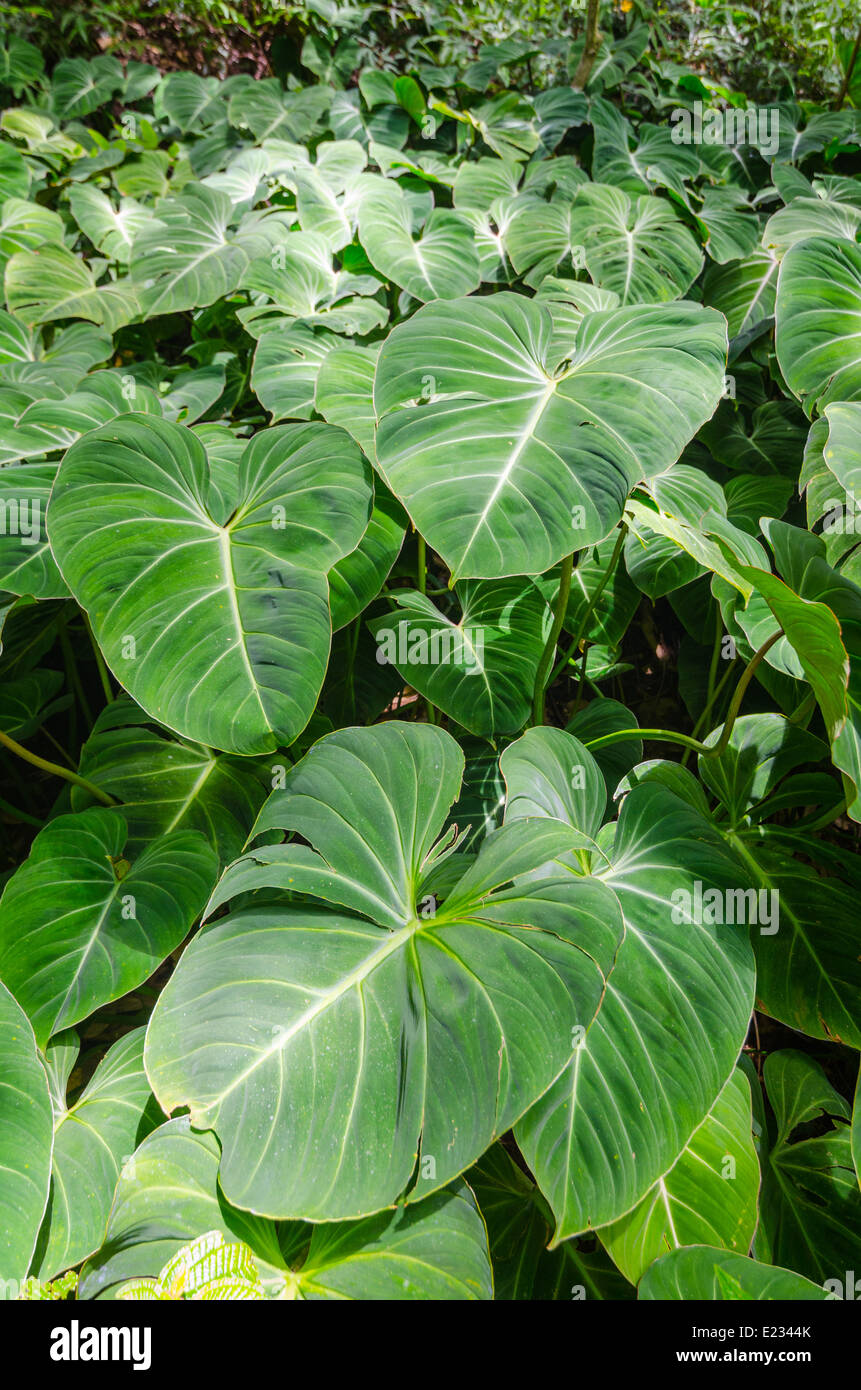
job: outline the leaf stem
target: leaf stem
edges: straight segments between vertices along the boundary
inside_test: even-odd
[[[93,715],[84,691],[73,649],[69,638],[67,625],[63,624],[59,630],[60,642],[64,657],[68,680],[79,702],[89,728],[94,724]]]
[[[735,667],[736,657],[731,661],[719,681],[715,684],[716,663],[715,658],[720,649],[723,635],[722,625],[719,620],[718,633],[712,657],[712,665],[710,671],[706,703],[694,725],[692,735],[695,739],[707,722],[710,714],[730,677]],[[682,765],[687,765],[691,750],[687,750],[682,760]]]
[[[537,670],[534,690],[532,722],[534,726],[544,723],[544,702],[549,673],[563,625],[570,593],[574,558],[573,553],[562,560],[559,589],[557,595],[551,628]]]
[[[107,703],[111,703],[114,699],[114,694],[111,687],[107,668],[102,654],[94,635],[87,612],[83,612],[84,621],[94,653],[101,682]]]
[[[105,805],[114,806],[118,804],[109,794],[74,772],[48,760],[44,759],[32,752],[0,730],[0,744],[30,764],[62,778],[83,788]]]
[[[726,749],[747,688],[759,664],[783,632],[779,629],[761,645],[744,670],[735,689],[719,739],[714,745],[708,745],[690,736],[659,728],[637,728],[615,731],[584,744],[591,751],[619,742],[636,738],[645,740],[675,743],[690,749],[706,759],[720,756]]]
[[[624,522],[620,528],[612,554],[599,583],[590,598],[571,646],[568,650],[566,661],[576,654],[585,637],[589,622],[606,587],[616,568],[628,529]],[[574,698],[575,711],[579,703],[586,672],[585,652]],[[552,676],[549,685],[554,680]],[[561,668],[557,668],[556,675]]]
[[[419,592],[425,595],[427,590],[426,544],[425,540],[421,533],[417,531],[417,545],[418,549],[417,570],[417,580]]]
[[[41,731],[63,757],[70,767],[74,767],[74,760],[71,756],[57,739],[48,729],[44,724],[41,729]]]

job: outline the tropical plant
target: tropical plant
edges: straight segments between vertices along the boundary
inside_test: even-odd
[[[396,61],[376,61],[363,11],[317,5],[328,32],[304,39],[305,81],[172,72],[105,54],[44,65],[38,49],[15,37],[2,54],[0,269],[0,748],[5,836],[0,932],[0,1278],[20,1297],[146,1299],[833,1299],[861,1260],[861,1114],[853,1099],[861,1042],[861,966],[855,931],[861,780],[861,125],[850,83],[838,110],[785,101],[767,109],[653,53],[641,13],[580,11],[576,35],[536,44],[529,34],[462,51],[405,43]]]

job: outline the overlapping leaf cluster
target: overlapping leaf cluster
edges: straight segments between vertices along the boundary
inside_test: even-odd
[[[7,876],[0,914],[0,1273],[21,1285],[80,1267],[79,1298],[826,1298],[861,1258],[858,1113],[849,1106],[861,1037],[853,822],[861,820],[861,131],[858,113],[781,105],[751,144],[683,144],[668,116],[710,96],[702,79],[646,60],[647,30],[606,38],[587,89],[515,85],[528,42],[486,48],[469,68],[342,69],[333,61],[308,85],[170,73],[108,57],[60,62],[49,79],[20,40],[7,47],[0,135],[0,591],[0,734],[6,771],[32,763],[61,782],[10,788],[6,823],[41,827]],[[669,728],[638,719],[636,649],[659,623],[675,632],[679,699]],[[583,44],[555,44],[556,61],[575,73]],[[54,761],[66,719],[75,755]],[[96,687],[104,705],[82,736]]]

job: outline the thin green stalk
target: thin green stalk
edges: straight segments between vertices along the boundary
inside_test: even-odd
[[[709,746],[690,736],[659,728],[637,728],[615,731],[591,741],[584,745],[592,751],[626,740],[635,739],[674,743],[689,749],[706,758],[719,757],[726,749],[747,688],[757,668],[771,647],[783,633],[779,629],[756,652],[742,674],[733,695],[719,740],[713,745]]]
[[[716,629],[709,670],[705,709],[709,710],[714,700],[717,669],[720,658],[723,636],[723,620],[720,606],[716,604]]]
[[[43,725],[41,729],[42,733],[51,743],[63,757],[70,767],[74,767],[74,760],[53,734]]]
[[[696,722],[693,732],[694,736],[698,735],[701,729],[705,725],[714,706],[732,675],[736,665],[735,661],[731,661],[715,688],[710,701],[704,709]]]
[[[783,629],[778,629],[756,651],[740,677],[728,709],[721,736],[712,749],[707,750],[706,756],[717,757],[724,751],[729,742],[734,724],[738,716],[745,693],[758,667],[771,648],[783,634]]]
[[[236,398],[231,411],[231,420],[235,420],[241,408],[249,384],[253,362],[253,354],[249,352]]]
[[[427,551],[425,539],[420,532],[416,532],[418,553],[417,564],[417,579],[419,591],[427,597]],[[426,713],[426,719],[429,724],[437,724],[435,708],[428,698],[423,697]],[[433,593],[444,593],[448,590],[435,591]]]
[[[356,618],[353,622],[349,635],[348,648],[348,669],[345,684],[345,698],[342,704],[342,713],[345,712],[347,698],[349,698],[350,706],[353,716],[356,716],[355,685],[355,664],[361,625],[360,618]]]
[[[576,653],[585,637],[586,630],[591,617],[606,587],[616,568],[628,528],[626,524],[622,524],[611,557],[599,583],[591,597],[584,613],[573,641],[555,668],[548,683],[549,687]],[[580,685],[574,698],[579,700]]]
[[[74,772],[49,761],[32,752],[0,730],[0,744],[28,763],[85,789],[105,805],[112,806],[119,804],[109,794]]]
[[[426,545],[425,539],[421,534],[417,532],[417,545],[418,549],[417,574],[418,589],[422,594],[426,594],[427,588]]]
[[[92,712],[83,689],[73,649],[68,634],[67,628],[64,624],[59,631],[60,641],[66,667],[67,677],[81,707],[88,725],[91,729],[94,722]]]
[[[703,743],[687,735],[661,728],[647,728],[638,727],[615,731],[584,744],[591,752],[616,743],[635,739],[674,743],[703,755],[712,752]]]
[[[716,686],[708,702],[695,723],[691,736],[697,738],[705,725],[715,705],[723,691],[735,668],[736,661],[732,660],[728,665],[727,669]],[[682,765],[687,765],[691,750],[687,750],[682,759]]]
[[[586,673],[588,657],[589,644],[585,643],[583,649],[577,684],[575,690],[572,711],[572,716],[578,712],[583,687],[586,680]]]
[[[563,625],[570,592],[573,569],[573,553],[562,561],[559,589],[557,595],[551,629],[540,660],[535,681],[532,718],[533,726],[544,723],[544,708],[545,692],[551,667]]]
[[[744,841],[734,829],[727,832],[727,838],[750,869],[755,882],[770,887],[772,882],[770,878],[756,858],[748,849]]]
[[[104,659],[93,632],[88,615],[84,612],[84,621],[94,653],[103,690],[107,703],[111,703],[115,697],[110,684],[109,675]]]

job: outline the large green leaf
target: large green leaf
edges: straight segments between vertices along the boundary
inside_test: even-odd
[[[779,261],[771,252],[757,251],[747,258],[709,267],[703,283],[703,301],[726,315],[730,338],[767,326],[774,311]]]
[[[490,1299],[493,1292],[485,1229],[469,1189],[461,1182],[416,1206],[357,1222],[308,1226],[300,1223],[277,1225],[229,1206],[218,1186],[218,1146],[212,1135],[194,1132],[185,1118],[168,1122],[142,1142],[122,1172],[102,1249],[85,1266],[79,1291],[83,1298],[111,1297],[125,1280],[155,1277],[168,1259],[190,1240],[214,1229],[230,1242],[239,1241],[251,1248],[266,1290],[272,1297],[310,1300]]]
[[[119,1039],[107,1052],[85,1088],[70,1105],[65,1091],[78,1054],[78,1039],[73,1030],[61,1033],[48,1045],[47,1060],[54,1091],[54,1141],[50,1198],[34,1259],[34,1274],[46,1281],[93,1253],[103,1241],[120,1169],[150,1128],[158,1123],[159,1115],[143,1067],[144,1028],[139,1028]]]
[[[841,487],[856,503],[861,503],[861,401],[833,403],[825,407],[824,414],[827,421],[827,437],[823,450],[823,459],[829,470]]]
[[[201,911],[217,872],[216,856],[198,832],[176,831],[154,842],[132,863],[123,856],[128,830],[121,814],[116,810],[96,809],[57,817],[37,835],[27,859],[8,882],[0,902],[0,973],[29,1016],[42,1048],[53,1033],[89,1016],[99,1006],[122,996],[143,982],[182,940]]]
[[[315,165],[298,171],[295,177],[297,209],[302,230],[320,232],[335,251],[352,241],[356,229],[360,204],[369,182],[362,176],[367,164],[367,154],[361,144],[354,140],[324,142],[318,147]]]
[[[819,875],[810,866],[786,852],[786,845],[765,826],[731,836],[745,856],[758,894],[765,895],[774,919],[770,931],[753,936],[757,963],[757,1006],[763,1011],[810,1036],[861,1048],[861,1013],[858,1006],[861,970],[854,924],[856,893],[837,877]],[[796,846],[802,854],[809,847],[801,836]]]
[[[649,1300],[713,1301],[732,1300],[752,1301],[761,1300],[784,1302],[825,1300],[828,1296],[823,1288],[788,1269],[769,1266],[737,1253],[703,1245],[692,1245],[672,1251],[650,1267],[639,1286],[638,1298]]]
[[[627,494],[638,481],[668,468],[716,406],[722,389],[725,344],[723,320],[694,304],[636,307],[587,314],[581,322],[568,361],[560,364],[551,352],[553,322],[546,307],[517,295],[501,293],[488,298],[427,306],[391,332],[380,354],[375,381],[377,465],[423,535],[458,577],[495,577],[544,571],[566,554],[602,539],[618,523]]]
[[[746,1255],[756,1228],[760,1170],[752,1139],[750,1086],[744,1074],[737,1069],[730,1077],[705,1120],[692,1136],[674,1165],[627,1215],[600,1230],[600,1239],[626,1277],[636,1284],[649,1266],[666,1251],[693,1244],[712,1244]]]
[[[209,304],[234,290],[249,260],[246,252],[227,231],[234,207],[229,196],[219,190],[192,183],[178,196],[159,203],[156,217],[140,226],[131,248],[130,269],[143,313],[148,317],[161,313],[172,313]]]
[[[51,463],[26,463],[10,467],[0,467],[0,504],[3,521],[0,537],[0,584],[5,591],[20,594],[29,594],[41,599],[60,598],[68,595],[68,589],[52,557],[45,528],[46,508],[56,474],[56,465]]]
[[[40,204],[9,196],[4,202],[0,211],[0,266],[4,267],[9,258],[18,251],[32,250],[45,243],[62,244],[65,229],[62,219],[58,214]]]
[[[765,1060],[764,1075],[768,1096],[776,1118],[777,1134],[764,1165],[764,1183],[761,1204],[761,1224],[774,1264],[788,1266],[819,1283],[858,1268],[861,1257],[861,1195],[851,1154],[850,1107],[811,1057],[791,1049],[770,1054]],[[815,1121],[819,1131],[810,1136],[809,1125]]]
[[[539,1190],[500,1142],[487,1151],[467,1175],[487,1227],[494,1273],[494,1295],[497,1300],[621,1300],[634,1298],[634,1288],[621,1275],[593,1236],[582,1242],[570,1240],[548,1251],[553,1217]]]
[[[703,204],[697,215],[709,235],[705,248],[712,259],[722,264],[749,256],[759,243],[759,223],[748,199],[740,189],[730,187],[706,189]]]
[[[63,684],[63,675],[58,671],[36,669],[19,678],[4,681],[0,694],[0,729],[19,740],[30,738],[49,715],[68,703],[68,696],[55,699]]]
[[[375,458],[375,420],[373,400],[373,385],[379,348],[345,345],[335,347],[323,358],[317,374],[314,401],[316,409],[330,423],[345,429],[352,435],[370,460]]]
[[[236,311],[240,321],[256,336],[282,323],[286,317],[299,319],[309,325],[319,325],[350,334],[369,332],[387,322],[387,312],[377,300],[370,297],[380,288],[374,277],[353,275],[335,268],[329,243],[320,233],[288,231],[274,250],[269,246],[251,260],[241,277],[240,286],[253,292],[254,304]]]
[[[487,836],[476,860],[437,905],[423,885],[433,867],[432,848],[459,787],[464,758],[450,737],[433,726],[391,723],[372,729],[342,731],[319,741],[267,803],[256,830],[298,830],[314,849],[290,844],[257,851],[228,870],[210,906],[255,887],[282,890],[207,927],[187,952],[157,1004],[149,1029],[146,1065],[155,1092],[166,1111],[187,1103],[195,1125],[215,1129],[222,1147],[221,1182],[229,1200],[275,1216],[331,1220],[371,1212],[391,1203],[410,1183],[414,1199],[437,1190],[464,1169],[542,1093],[570,1057],[573,1025],[594,1015],[618,941],[619,921],[611,898],[600,885],[585,887],[579,906],[554,899],[555,879],[500,892],[494,890],[585,841],[558,821],[525,821]],[[289,902],[284,893],[302,892],[305,903]]]
[[[697,895],[716,889],[719,896],[743,883],[746,875],[705,818],[663,786],[650,783],[634,788],[624,800],[612,843],[602,840],[611,860],[592,854],[591,875],[616,898],[626,929],[596,1019],[585,1028],[568,1068],[517,1127],[518,1142],[555,1214],[557,1241],[624,1216],[672,1166],[703,1121],[732,1072],[749,1023],[754,983],[752,956],[745,925],[716,925],[697,905]],[[589,753],[575,738],[570,739],[567,778],[564,761],[534,760],[534,803],[568,797],[571,773],[589,763]],[[532,730],[514,747],[546,743],[548,730]],[[594,880],[573,878],[572,899]],[[565,816],[577,826],[579,815]]]
[[[119,799],[129,831],[127,849],[134,853],[161,834],[177,830],[194,830],[203,832],[224,865],[240,854],[266,793],[257,767],[244,759],[216,752],[202,745],[167,737],[128,697],[119,697],[103,710],[81,754],[80,772],[87,780]],[[72,808],[81,810],[93,802],[90,793],[79,787],[72,788]]]
[[[115,208],[107,196],[91,184],[82,184],[71,188],[69,196],[71,211],[80,228],[98,250],[103,251],[106,256],[123,264],[128,263],[136,236],[152,217],[152,211],[131,198],[121,199],[119,207]]]
[[[30,325],[71,318],[87,319],[113,332],[139,315],[140,309],[135,286],[127,279],[97,285],[91,266],[63,246],[46,243],[31,251],[19,251],[8,260],[5,273],[6,301],[8,309]]]
[[[699,757],[698,770],[704,784],[726,808],[731,830],[742,824],[748,810],[764,799],[784,776],[794,768],[807,762],[816,763],[826,754],[826,745],[805,729],[791,723],[783,716],[774,712],[742,716],[735,721],[725,748],[719,756]],[[706,739],[710,745],[716,742],[722,730],[715,730]]]
[[[569,199],[557,196],[548,201],[536,195],[519,197],[514,203],[510,217],[504,221],[503,243],[518,275],[526,275],[527,283],[537,286],[548,274],[565,273],[586,268],[585,249],[575,219],[575,204]],[[499,209],[491,205],[495,221],[500,222]]]
[[[813,546],[813,558],[793,578],[805,591],[803,595],[775,575],[746,567],[745,571],[780,627],[818,701],[831,744],[833,762],[844,775],[849,813],[855,820],[861,816],[861,660],[851,664],[847,645],[861,657],[861,590],[829,567],[817,552],[823,543],[805,533],[797,533]]]
[[[184,736],[226,751],[256,754],[293,741],[309,719],[323,681],[331,634],[325,571],[358,544],[370,515],[371,491],[367,467],[355,443],[343,432],[325,424],[289,425],[257,433],[242,454],[234,513],[225,526],[215,523],[208,508],[209,469],[204,448],[190,429],[132,414],[88,435],[67,453],[59,471],[49,507],[48,527],[52,548],[66,582],[86,610],[110,668],[149,714]]]
[[[810,196],[797,198],[770,217],[763,235],[763,246],[781,256],[796,243],[816,237],[825,237],[856,242],[861,224],[861,210],[849,204]]]
[[[310,419],[315,407],[315,388],[321,368],[329,353],[339,345],[339,340],[334,333],[314,329],[288,319],[261,334],[255,351],[251,375],[251,385],[262,405],[271,415],[273,424],[283,419]],[[344,424],[333,419],[329,423]]]
[[[144,1138],[125,1158],[114,1195],[102,1246],[83,1266],[79,1287],[79,1298],[114,1298],[117,1286],[130,1278],[153,1277],[187,1240],[216,1229],[228,1240],[249,1244],[266,1267],[281,1264],[278,1234],[270,1222],[227,1206],[217,1186],[218,1146],[212,1135],[194,1133],[186,1116],[166,1123]]]
[[[570,220],[571,243],[584,247],[586,268],[595,284],[618,293],[622,304],[655,303],[675,299],[684,294],[700,271],[703,261],[702,252],[690,231],[677,217],[669,203],[656,197],[630,198],[622,189],[599,183],[585,185],[578,190]]]
[[[398,502],[379,484],[376,490],[375,503],[368,527],[357,548],[339,562],[328,574],[333,631],[337,631],[355,619],[379,593],[401,550],[405,532],[406,518]]]
[[[22,1281],[27,1274],[48,1198],[53,1140],[53,1124],[50,1092],[29,1020],[4,983],[0,982],[0,1041],[2,1045],[3,1067],[0,1076],[0,1278]]]
[[[56,115],[64,119],[89,114],[120,90],[124,82],[123,68],[119,61],[111,55],[100,55],[90,60],[79,58],[65,58],[58,63],[53,72],[51,82],[52,103]]]
[[[363,196],[359,213],[359,236],[370,260],[378,271],[420,301],[457,298],[479,287],[479,261],[470,224],[457,213],[441,208],[434,209],[419,236],[414,238],[409,202],[397,182],[387,181],[376,186]]]
[[[313,1227],[307,1257],[292,1275],[299,1297],[309,1301],[352,1299],[388,1301],[410,1299],[456,1301],[490,1300],[493,1286],[484,1224],[469,1188],[464,1183],[455,1183],[418,1204],[355,1223],[325,1223]]]
[[[35,84],[44,71],[44,58],[36,46],[19,37],[10,37],[7,44],[0,53],[0,79],[4,87],[10,87],[16,97],[20,97],[22,90]]]
[[[810,415],[833,402],[861,399],[861,245],[819,237],[797,243],[786,253],[780,269],[776,303],[776,347],[778,360],[786,382]]]
[[[368,623],[378,645],[378,660],[392,663],[411,686],[473,734],[514,733],[521,729],[530,711],[536,674],[552,620],[550,612],[538,587],[530,580],[511,579],[492,581],[464,581],[454,589],[461,608],[460,614],[446,615],[429,598],[417,591],[396,591],[396,609]]]

